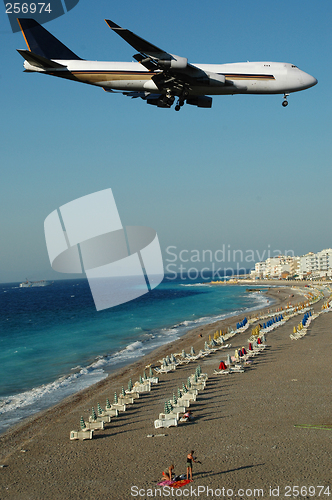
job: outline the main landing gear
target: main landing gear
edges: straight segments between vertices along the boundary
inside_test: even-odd
[[[175,107],[176,112],[177,111],[180,111],[181,108],[185,103],[184,99],[180,99],[180,97]]]
[[[285,93],[284,96],[284,101],[282,102],[282,106],[285,107],[288,105],[287,97],[290,95]]]
[[[181,107],[185,104],[185,101],[189,94],[188,90],[184,88],[181,94],[178,99],[178,101],[175,107],[176,112],[177,111],[180,111]]]

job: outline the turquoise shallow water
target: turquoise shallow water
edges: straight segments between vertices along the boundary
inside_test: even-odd
[[[19,420],[59,401],[65,397],[104,378],[110,371],[134,361],[160,345],[171,342],[199,324],[206,324],[226,316],[262,306],[266,300],[263,294],[247,293],[243,286],[210,286],[189,280],[166,280],[154,290],[135,300],[107,310],[96,312],[87,280],[71,280],[57,281],[48,287],[20,288],[17,283],[0,285],[0,433]]]

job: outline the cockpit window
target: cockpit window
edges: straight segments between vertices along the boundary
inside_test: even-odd
[[[297,66],[295,65],[291,65],[292,68],[297,68]]]

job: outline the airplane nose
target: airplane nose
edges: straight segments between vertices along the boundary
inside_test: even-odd
[[[318,82],[318,80],[314,77],[308,74],[303,72],[302,76],[303,84],[305,88],[309,88],[317,84]]]

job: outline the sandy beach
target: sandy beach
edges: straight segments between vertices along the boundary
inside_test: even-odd
[[[160,376],[160,382],[145,393],[101,431],[96,431],[91,441],[69,441],[70,430],[78,430],[81,415],[88,421],[92,406],[96,409],[98,401],[104,408],[106,397],[113,401],[114,392],[127,387],[129,377],[135,382],[148,364],[155,363],[165,355],[194,347],[197,352],[217,329],[225,331],[229,325],[235,327],[238,318],[232,318],[192,330],[176,342],[162,347],[90,388],[65,400],[60,404],[18,425],[0,437],[0,499],[31,500],[84,500],[146,498],[162,498],[166,496],[186,496],[190,498],[298,498],[297,490],[302,498],[326,498],[331,475],[330,467],[332,429],[320,426],[332,423],[330,398],[331,376],[331,336],[332,314],[328,312],[321,315],[311,323],[307,334],[299,340],[291,340],[290,335],[303,316],[296,316],[266,336],[267,349],[253,360],[252,365],[243,373],[219,376],[212,373],[223,359],[236,348],[247,346],[251,328],[231,339],[232,349],[220,351]],[[153,422],[164,409],[164,403],[199,365],[208,376],[206,387],[190,407],[194,415],[193,422],[166,429],[154,429]],[[192,449],[202,464],[194,464],[194,481],[182,489],[163,492],[157,485],[163,471],[173,462],[177,474],[186,472],[186,454]],[[279,309],[291,300],[293,304],[304,301],[303,295],[288,287],[279,287],[267,291],[274,301],[269,310]],[[313,305],[320,312],[323,301]]]

